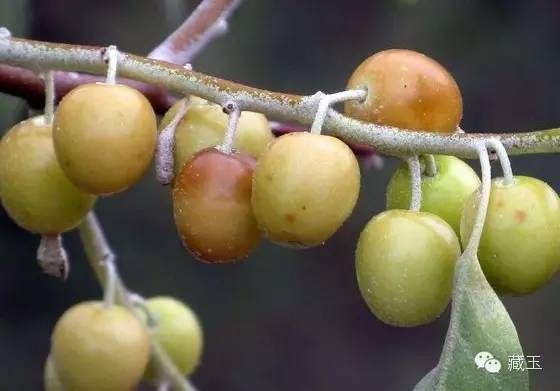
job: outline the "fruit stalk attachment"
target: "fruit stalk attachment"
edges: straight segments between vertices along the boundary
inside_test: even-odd
[[[409,167],[411,178],[411,200],[409,209],[412,211],[417,212],[421,209],[422,191],[422,175],[420,162],[418,156],[414,155],[406,159],[407,163]]]
[[[503,174],[504,182],[503,180],[504,185],[509,185],[513,183],[513,175],[510,160],[508,156],[507,152],[502,142],[496,139],[489,139],[486,145],[494,150],[496,153],[500,162]]]
[[[423,155],[424,169],[424,175],[429,177],[433,177],[437,175],[437,171],[438,171],[436,162],[434,157],[431,153],[427,155]]]
[[[118,50],[115,45],[111,45],[103,51],[103,60],[107,63],[107,67],[106,84],[115,84],[116,80],[118,61]]]
[[[41,77],[44,81],[45,93],[45,103],[44,110],[45,124],[50,125],[53,123],[54,115],[54,109],[56,96],[55,93],[54,72],[51,70],[41,75]]]
[[[325,94],[319,91],[316,95],[321,96],[318,106],[316,114],[310,130],[311,133],[320,134],[321,132],[324,121],[328,113],[329,108],[334,104],[344,102],[350,100],[363,100],[367,95],[367,90],[357,89],[355,90],[349,90],[331,94]]]
[[[237,103],[233,101],[227,101],[223,106],[223,110],[225,114],[229,114],[227,128],[223,143],[216,148],[225,154],[231,154],[234,141],[235,135],[241,112],[239,107]]]
[[[174,141],[176,128],[183,118],[188,110],[189,101],[187,97],[186,99],[180,101],[178,109],[176,114],[171,121],[160,133],[158,137],[155,155],[156,178],[159,183],[163,185],[167,185],[173,181],[174,177]]]

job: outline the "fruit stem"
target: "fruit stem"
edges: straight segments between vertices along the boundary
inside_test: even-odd
[[[45,101],[44,112],[45,124],[52,125],[54,117],[55,92],[54,73],[51,69],[45,73],[41,75],[44,81],[45,93]]]
[[[90,265],[94,271],[101,286],[105,287],[107,283],[104,263],[109,259],[114,259],[114,255],[110,247],[94,212],[90,212],[79,226],[80,236]],[[160,371],[170,383],[174,389],[182,391],[195,391],[196,389],[183,375],[175,365],[161,346],[151,334],[150,337],[151,354],[155,364]],[[117,303],[127,308],[136,316],[143,321],[137,312],[129,293],[119,275],[115,264],[115,298]]]
[[[115,45],[111,45],[105,49],[103,53],[103,57],[104,61],[108,64],[107,69],[106,84],[115,84],[116,80],[118,60],[118,50]]]
[[[438,171],[434,156],[431,154],[427,154],[429,155],[423,155],[423,160],[425,165],[424,174],[425,176],[432,177],[436,176]]]
[[[236,130],[240,115],[240,109],[236,102],[232,101],[228,101],[227,103],[223,105],[223,112],[229,115],[228,120],[227,128],[223,143],[216,148],[225,154],[231,154],[233,146],[235,135]]]
[[[70,267],[67,254],[63,246],[61,235],[42,235],[41,238],[37,253],[37,260],[42,269],[45,273],[65,280],[68,276]]]
[[[176,128],[187,112],[188,106],[188,98],[179,103],[179,106],[176,114],[171,121],[159,134],[156,148],[155,157],[156,178],[159,183],[163,185],[167,185],[173,181],[174,177],[174,141]]]
[[[105,282],[104,303],[105,308],[109,308],[113,306],[115,302],[115,298],[116,294],[115,292],[116,288],[116,274],[117,274],[115,265],[113,259],[109,258],[104,261],[104,265],[106,273]]]
[[[496,139],[491,139],[487,141],[486,146],[491,148],[495,150],[501,165],[502,170],[503,174],[503,185],[509,185],[513,184],[513,175],[512,170],[511,163],[506,150],[502,142]]]
[[[365,99],[367,95],[367,91],[362,89],[357,89],[355,90],[349,90],[331,94],[325,94],[319,91],[315,96],[320,96],[320,99],[314,120],[311,127],[310,132],[314,134],[321,134],[323,124],[328,113],[329,108],[334,104],[350,100],[361,100]]]
[[[421,205],[422,194],[421,183],[421,167],[418,156],[414,155],[406,159],[409,169],[411,177],[411,195],[410,210],[416,212],[420,211]]]
[[[486,143],[480,143],[477,146],[481,168],[481,185],[478,197],[477,213],[470,236],[468,243],[464,251],[464,253],[472,255],[473,257],[477,254],[486,216],[490,196],[491,180],[491,168]]]

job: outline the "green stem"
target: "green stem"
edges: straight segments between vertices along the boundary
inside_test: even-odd
[[[491,139],[497,139],[502,142],[508,154],[513,155],[537,153],[551,153],[560,151],[560,129],[553,129],[515,134],[455,133],[448,135],[425,132],[415,132],[358,121],[345,116],[330,108],[325,119],[324,127],[327,133],[337,136],[348,142],[366,144],[387,155],[404,156],[427,154],[448,154],[466,158],[477,158],[476,145]],[[229,101],[236,101],[241,111],[247,110],[261,112],[272,118],[288,121],[295,121],[308,125],[312,124],[320,101],[321,95],[300,96],[257,89],[189,70],[179,66],[121,52],[119,56],[119,72],[121,76],[165,87],[171,91],[185,95],[192,94],[222,105]],[[101,74],[107,71],[101,54],[103,48],[50,43],[14,38],[5,35],[0,37],[0,63],[43,71],[53,69]]]

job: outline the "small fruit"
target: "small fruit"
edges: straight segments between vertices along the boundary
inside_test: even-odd
[[[93,205],[95,198],[83,192],[74,186],[63,173],[55,155],[52,136],[52,127],[44,123],[44,118],[40,116],[21,122],[8,131],[2,138],[0,142],[0,195],[4,207],[12,219],[20,226],[32,232],[42,234],[59,234],[77,226]]]
[[[448,133],[456,131],[462,117],[462,97],[456,82],[446,69],[434,60],[420,53],[408,50],[394,49],[380,52],[368,58],[355,70],[348,83],[347,89],[356,89],[365,88],[368,93],[364,101],[348,101],[345,105],[345,111],[348,116],[364,121],[407,129]]]
[[[141,378],[149,358],[149,341],[147,329],[131,312],[120,306],[105,307],[101,302],[83,302],[68,309],[57,322],[52,337],[51,355],[61,383],[65,390],[96,391],[116,391],[131,390],[137,385]]]
[[[458,236],[460,231],[461,214],[470,195],[477,190],[480,185],[480,180],[476,173],[468,164],[453,156],[434,156],[438,172],[433,176],[422,175],[422,197],[421,210],[432,213],[444,219],[455,231]],[[410,204],[411,188],[410,172],[407,164],[403,164],[394,172],[387,189],[387,209],[408,209]]]
[[[65,391],[61,383],[55,368],[51,355],[49,354],[45,363],[44,372],[44,383],[45,391]]]
[[[175,136],[175,170],[177,174],[182,166],[198,152],[204,149],[216,146],[223,142],[228,122],[228,115],[224,113],[219,105],[209,103],[199,98],[192,97],[187,111],[183,119],[177,126]],[[274,138],[267,119],[263,114],[247,111],[241,113],[236,131],[233,147],[237,150],[258,159],[267,146]],[[166,113],[160,125],[160,131],[173,119],[177,109],[177,104]]]
[[[492,286],[500,293],[519,295],[531,293],[545,285],[560,268],[560,199],[554,190],[544,182],[534,178],[516,175],[512,184],[507,185],[503,183],[503,178],[497,178],[492,181],[488,210],[478,251],[478,257],[486,277]],[[478,191],[468,199],[463,214],[461,224],[461,242],[466,246],[475,220],[478,201]]]
[[[320,245],[336,232],[351,213],[358,198],[360,185],[360,172],[356,158],[348,146],[338,139],[330,136],[302,132],[283,135],[276,139],[265,152],[258,162],[254,175],[252,205],[259,226],[271,240],[280,243],[306,247]]]
[[[443,312],[451,298],[455,264],[460,254],[460,247],[458,239],[453,230],[446,222],[437,216],[429,213],[395,209],[384,212],[371,219],[362,232],[359,239],[356,254],[356,270],[358,283],[362,296],[373,313],[381,320],[390,325],[411,327],[431,322]]]
[[[154,152],[157,134],[155,114],[148,100],[138,91],[128,86],[97,83],[80,85],[64,97],[57,108],[54,124],[54,139],[56,154],[63,170],[71,181],[83,190],[93,194],[104,195],[123,191],[139,181],[150,165]]]
[[[184,165],[174,184],[173,195],[173,205],[175,222],[179,233],[185,247],[190,250],[195,257],[208,262],[230,262],[246,257],[260,242],[261,236],[251,206],[252,176],[255,162],[252,157],[240,153],[228,155],[212,148],[198,153]]]
[[[186,376],[191,375],[199,363],[203,347],[203,332],[196,314],[187,306],[179,300],[169,297],[155,297],[147,300],[147,306],[150,312],[155,316],[157,324],[153,331],[153,335],[173,361],[182,374]],[[150,380],[156,378],[156,371],[154,366],[150,363],[145,373],[145,377]]]

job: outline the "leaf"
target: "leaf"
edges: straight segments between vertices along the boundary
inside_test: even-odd
[[[529,390],[529,379],[527,371],[508,371],[508,357],[514,355],[523,355],[516,329],[504,306],[485,278],[475,254],[470,254],[466,252],[458,259],[450,324],[439,363],[415,387],[413,391],[525,391]],[[488,352],[502,364],[499,373],[492,373],[483,368],[478,368],[474,359],[479,352]],[[493,362],[487,365],[493,365],[497,365]]]

